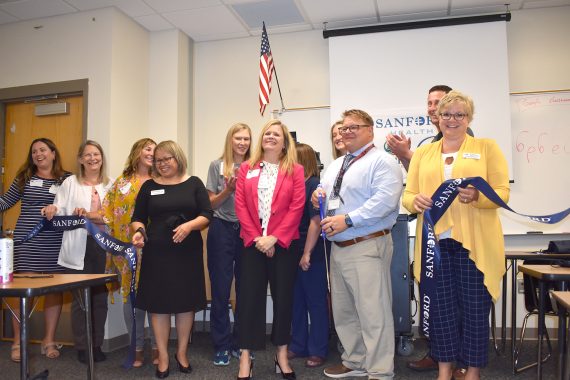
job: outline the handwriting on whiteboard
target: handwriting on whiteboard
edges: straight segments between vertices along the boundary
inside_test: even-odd
[[[539,160],[543,157],[554,156],[566,157],[570,156],[570,142],[568,136],[561,136],[556,133],[542,131],[537,129],[533,131],[527,130],[523,130],[518,133],[515,140],[515,152],[524,156],[528,163]]]
[[[524,111],[540,107],[556,106],[563,105],[568,105],[570,108],[570,95],[564,94],[553,94],[546,97],[542,96],[526,97],[517,102],[517,106],[519,107],[519,110]]]

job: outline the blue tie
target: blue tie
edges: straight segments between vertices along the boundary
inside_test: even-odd
[[[337,199],[341,196],[339,195],[343,177],[352,160],[355,157],[351,154],[347,154],[344,159],[340,170],[337,176],[329,201],[332,200]],[[332,209],[327,211],[327,216],[334,216],[336,209]]]

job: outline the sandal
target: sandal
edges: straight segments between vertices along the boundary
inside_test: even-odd
[[[158,365],[159,363],[159,352],[157,348],[152,348],[151,352],[152,364],[154,365]]]
[[[42,344],[40,350],[41,354],[46,356],[47,358],[51,359],[55,359],[59,357],[60,356],[60,352],[59,350],[62,346],[53,342],[49,342],[51,343]]]
[[[306,361],[304,365],[308,368],[313,368],[318,367],[323,365],[325,361],[325,358],[317,356],[309,356]]]
[[[19,343],[17,344],[13,344],[11,347],[11,360],[14,362],[19,363],[21,360],[20,345]]]
[[[144,350],[136,350],[135,353],[135,359],[132,365],[135,368],[139,368],[143,366],[144,362]]]

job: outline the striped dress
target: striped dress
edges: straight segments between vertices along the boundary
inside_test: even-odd
[[[43,219],[40,213],[41,208],[53,203],[56,191],[61,180],[53,179],[45,179],[34,175],[25,186],[22,194],[14,180],[7,193],[0,197],[0,211],[4,211],[12,207],[21,199],[21,208],[20,215],[17,221],[14,233],[14,272],[61,272],[65,269],[57,264],[63,232],[47,231],[42,231],[35,237],[23,243],[18,244],[29,232],[36,225]]]

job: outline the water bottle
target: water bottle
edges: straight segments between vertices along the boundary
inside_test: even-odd
[[[0,284],[9,283],[13,281],[13,248],[14,244],[12,239],[8,237],[2,237],[0,240]]]

